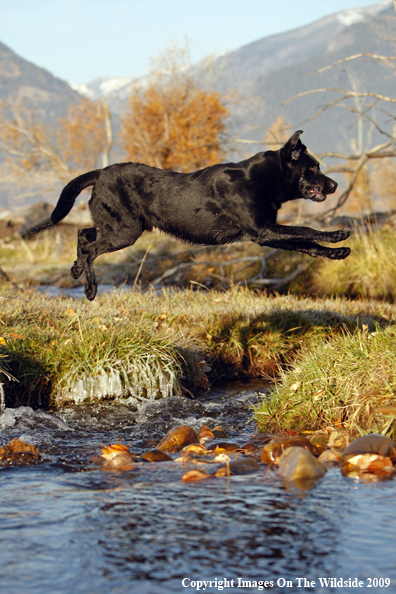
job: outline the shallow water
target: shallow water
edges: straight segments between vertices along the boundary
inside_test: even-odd
[[[108,594],[197,592],[192,583],[198,580],[218,580],[202,592],[259,592],[242,581],[273,581],[272,592],[396,592],[396,560],[394,550],[396,535],[396,481],[366,484],[343,477],[338,469],[333,469],[310,490],[303,491],[285,486],[274,473],[263,468],[254,474],[187,484],[179,480],[188,467],[172,462],[138,464],[133,471],[117,474],[94,469],[89,460],[100,452],[100,444],[114,443],[118,438],[137,453],[151,448],[167,430],[179,424],[188,424],[199,430],[205,422],[210,427],[222,424],[230,439],[248,440],[255,427],[245,424],[251,413],[249,405],[262,385],[240,385],[210,393],[194,401],[176,397],[156,402],[138,410],[121,405],[105,405],[70,408],[51,413],[26,408],[8,409],[0,417],[0,440],[3,444],[16,437],[37,445],[46,460],[37,466],[0,468],[1,529],[0,534],[0,592],[6,594]],[[319,578],[357,578],[364,583],[361,588],[321,586]],[[389,578],[390,586],[369,588],[368,578]],[[316,583],[309,589],[303,578]],[[224,589],[220,590],[223,579],[228,580]]]

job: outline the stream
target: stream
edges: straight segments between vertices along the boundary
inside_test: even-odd
[[[231,441],[247,442],[254,432],[254,425],[247,422],[252,414],[251,405],[267,387],[261,382],[250,382],[213,390],[193,400],[182,397],[171,397],[137,407],[108,403],[70,407],[55,411],[32,410],[29,406],[5,410],[0,416],[0,443],[4,444],[16,437],[38,447],[43,457],[39,465],[0,467],[1,528],[0,533],[0,593],[5,594],[171,594],[195,592],[257,592],[264,589],[273,592],[396,592],[396,481],[366,483],[343,477],[338,468],[333,468],[308,491],[286,486],[274,471],[261,467],[257,473],[208,480],[195,483],[183,483],[180,478],[188,468],[174,462],[140,463],[126,473],[105,472],[92,464],[92,458],[100,453],[100,446],[122,441],[138,454],[153,448],[168,430],[184,423],[199,431],[203,425],[223,427]]]

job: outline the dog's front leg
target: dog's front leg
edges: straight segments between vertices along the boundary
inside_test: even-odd
[[[276,224],[262,228],[258,232],[258,239],[266,243],[269,241],[294,241],[298,240],[309,241],[322,241],[332,243],[336,243],[347,239],[350,235],[350,231],[345,230],[331,231],[332,232],[314,230],[308,227],[304,227],[286,226]]]
[[[320,256],[337,260],[344,259],[349,255],[351,251],[349,247],[339,248],[329,248],[310,241],[292,241],[294,240],[287,241],[281,240],[279,241],[255,241],[255,243],[259,243],[260,246],[264,246],[291,251],[296,251],[310,255],[312,257],[316,257]]]

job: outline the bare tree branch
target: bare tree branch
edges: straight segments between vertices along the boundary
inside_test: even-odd
[[[383,60],[390,61],[396,60],[396,56],[384,56],[375,54],[367,53],[359,53],[339,60],[310,74],[313,75],[318,74],[326,71],[342,63],[348,62],[355,59],[363,57],[369,57],[379,61]]]

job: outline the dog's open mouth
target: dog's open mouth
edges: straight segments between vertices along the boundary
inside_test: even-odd
[[[312,200],[317,202],[321,202],[325,200],[326,199],[326,195],[325,195],[319,191],[320,190],[314,188],[310,188],[308,191],[308,198]]]

